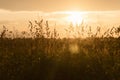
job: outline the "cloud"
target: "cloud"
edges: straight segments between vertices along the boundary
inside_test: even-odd
[[[59,24],[60,21],[60,23],[65,22],[64,19],[64,18],[68,16],[73,12],[69,11],[57,11],[51,12],[35,11],[13,11],[2,9],[0,9],[0,24],[7,22],[5,23],[14,22],[20,23],[18,22],[22,21],[20,22],[26,22],[30,20],[34,20],[38,19],[38,20],[43,18],[43,19],[47,20],[52,21],[55,23],[55,22]],[[94,22],[109,23],[107,24],[114,23],[119,23],[120,19],[120,12],[119,10],[117,11],[83,11],[78,13],[82,14],[83,19],[86,21],[88,22],[86,23]]]
[[[14,11],[32,10],[39,10],[51,12],[57,11],[70,10],[77,10],[75,9],[79,10],[90,11],[94,11],[103,10],[101,11],[110,10],[120,10],[120,0],[108,0],[110,1],[106,0],[8,0],[10,1],[6,0],[0,0],[0,8],[7,9]]]

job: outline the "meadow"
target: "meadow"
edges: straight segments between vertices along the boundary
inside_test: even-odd
[[[109,29],[100,36],[99,35],[100,31],[101,31],[99,27],[97,29],[96,33],[93,34],[91,31],[91,27],[88,29],[86,38],[83,38],[80,36],[84,35],[84,26],[80,28],[80,32],[78,28],[77,34],[77,38],[74,34],[74,38],[71,38],[70,35],[73,31],[73,27],[71,25],[70,28],[65,31],[68,35],[68,37],[62,38],[59,37],[59,34],[56,29],[53,29],[53,31],[50,31],[48,20],[44,22],[42,19],[41,21],[35,21],[33,22],[29,21],[29,33],[24,31],[21,33],[23,37],[15,37],[15,36],[14,32],[7,30],[6,26],[3,26],[3,29],[0,35],[0,80],[120,80],[120,27],[114,27],[110,29]],[[30,35],[27,38],[26,35]],[[43,23],[45,24],[43,27]]]

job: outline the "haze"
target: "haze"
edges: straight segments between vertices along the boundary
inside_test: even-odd
[[[104,26],[104,25],[107,26],[111,25],[112,26],[119,25],[120,23],[120,0],[9,0],[11,1],[5,0],[0,0],[0,26],[4,25],[11,26],[21,26],[17,28],[24,29],[23,28],[27,25],[27,24],[29,20],[34,20],[38,19],[43,18],[50,21],[54,24],[55,23],[60,26],[62,25],[66,25],[67,20],[66,22],[65,18],[69,16],[69,12],[71,12],[75,11],[80,12],[85,24],[88,25],[100,24]],[[22,28],[21,27],[22,25]]]
[[[0,8],[5,9],[11,10],[13,11],[17,11],[26,10],[24,11],[32,10],[36,11],[36,10],[52,12],[54,11],[58,11],[62,10],[63,11],[68,10],[66,11],[71,10],[80,10],[89,11],[87,10],[91,11],[96,10],[96,11],[101,10],[101,11],[106,10],[119,10],[120,8],[120,0],[9,0],[11,1],[5,0],[0,0]]]

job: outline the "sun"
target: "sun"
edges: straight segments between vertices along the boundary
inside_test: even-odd
[[[83,20],[82,15],[80,12],[69,12],[69,16],[66,17],[66,20],[74,25],[78,25],[81,24]]]

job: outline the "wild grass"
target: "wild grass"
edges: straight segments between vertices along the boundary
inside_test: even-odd
[[[90,26],[87,32],[87,34],[88,34],[86,38],[81,38],[82,34],[83,36],[85,31],[84,26],[79,29],[77,29],[77,38],[73,33],[74,38],[70,38],[72,32],[76,32],[72,26],[69,26],[71,27],[65,31],[68,35],[68,37],[64,38],[60,38],[56,28],[52,30],[54,31],[50,31],[49,25],[48,21],[45,22],[45,26],[43,20],[39,21],[37,21],[33,22],[29,21],[29,33],[24,31],[23,30],[22,35],[24,37],[17,37],[13,38],[13,32],[8,30],[4,25],[3,30],[1,33],[0,40],[0,80],[120,80],[120,27],[114,28],[107,30],[104,34],[99,36],[100,31],[100,27],[97,28],[97,32],[93,34],[91,31],[91,27]],[[7,33],[11,33],[12,37],[7,36]],[[25,37],[25,35],[29,35],[31,37]]]

